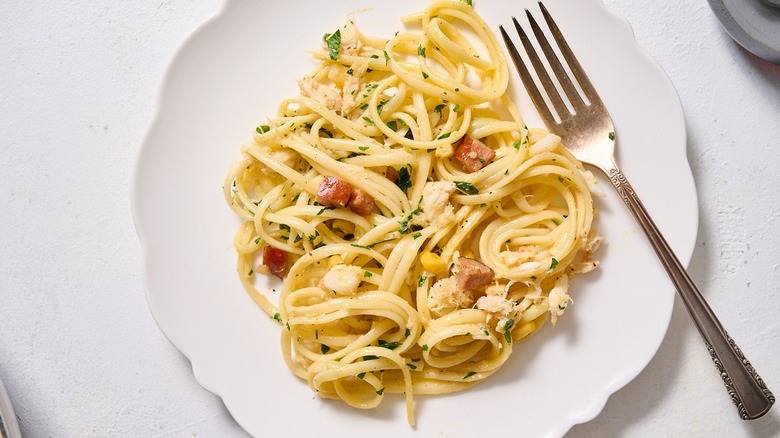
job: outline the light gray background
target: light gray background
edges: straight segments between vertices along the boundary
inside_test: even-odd
[[[166,339],[150,317],[142,286],[140,248],[131,219],[130,198],[134,159],[155,113],[157,94],[169,62],[188,35],[222,8],[223,0],[85,1],[54,2],[7,0],[0,3],[0,357],[0,377],[5,382],[26,437],[224,437],[245,435],[226,411],[219,398],[202,389],[193,378],[189,363]],[[780,67],[766,63],[745,52],[724,33],[705,0],[606,0],[607,5],[632,24],[639,44],[665,69],[680,94],[688,128],[688,153],[699,194],[700,228],[690,271],[723,323],[774,392],[780,395],[780,298],[778,294],[780,188]],[[766,437],[780,435],[780,407],[755,422],[741,422],[703,346],[678,299],[668,334],[656,357],[639,377],[612,397],[596,420],[572,428],[569,437],[744,436]],[[663,127],[654,127],[647,135],[663,136]]]

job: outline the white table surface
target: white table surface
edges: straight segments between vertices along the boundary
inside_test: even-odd
[[[134,160],[155,113],[157,94],[169,62],[188,35],[222,8],[223,0],[53,1],[0,1],[0,303],[0,376],[12,398],[24,437],[245,437],[218,397],[201,388],[193,377],[189,363],[166,339],[150,316],[143,291],[140,248],[131,217],[130,200]],[[725,326],[775,394],[780,395],[780,290],[778,283],[780,261],[780,69],[743,51],[722,29],[705,0],[606,0],[607,5],[632,23],[638,42],[665,70],[680,93],[688,130],[688,153],[699,196],[700,222],[690,273]],[[753,423],[740,421],[705,348],[678,299],[667,336],[655,358],[636,379],[611,397],[600,416],[571,430],[569,437],[743,436],[754,437],[780,436],[780,407]]]

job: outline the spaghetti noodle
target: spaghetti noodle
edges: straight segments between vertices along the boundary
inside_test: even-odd
[[[322,397],[340,399],[358,408],[377,407],[386,393],[405,393],[409,423],[413,424],[412,394],[444,394],[468,388],[493,374],[509,358],[515,344],[538,331],[550,314],[553,324],[569,304],[568,287],[573,276],[598,266],[590,256],[601,240],[591,230],[594,208],[589,186],[596,181],[560,143],[560,138],[543,130],[527,128],[506,93],[509,71],[495,36],[467,2],[440,0],[401,21],[420,24],[423,33],[400,32],[388,40],[359,33],[352,22],[325,37],[322,48],[312,53],[319,65],[298,83],[302,94],[282,101],[275,117],[257,128],[253,141],[241,146],[241,158],[231,167],[224,184],[225,199],[243,222],[235,237],[239,275],[247,291],[265,312],[282,323],[282,349],[288,367]],[[256,272],[275,274],[284,280],[277,307],[253,286]]]

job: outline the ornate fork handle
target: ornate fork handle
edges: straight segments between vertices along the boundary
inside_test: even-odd
[[[645,233],[658,257],[669,275],[704,341],[707,348],[742,419],[747,420],[755,419],[765,414],[775,401],[775,397],[732,339],[725,330],[678,259],[644,207],[636,193],[613,159],[611,166],[602,168]]]

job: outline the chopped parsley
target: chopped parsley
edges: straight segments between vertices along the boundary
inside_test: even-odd
[[[384,387],[376,391],[377,394],[381,396],[385,389]]]
[[[417,225],[411,224],[411,222],[414,216],[420,214],[421,210],[418,208],[409,213],[403,220],[399,221],[400,226],[398,230],[400,234],[408,234],[410,230],[414,231],[423,228]]]
[[[366,374],[366,372],[362,372],[358,374],[357,373],[357,377],[360,379],[364,379],[364,378]]]
[[[441,110],[446,106],[443,104],[439,104],[441,105],[437,105],[434,109],[434,112],[437,113],[441,113]]]
[[[470,372],[466,374],[463,378],[464,380],[469,378],[475,375],[477,373],[475,372]],[[469,2],[470,4],[470,1]]]
[[[427,344],[425,344],[422,346],[422,350],[424,351],[427,351],[429,348]]]
[[[421,237],[422,234],[419,232],[417,232],[412,235],[413,239],[417,239],[417,238]],[[251,276],[251,273],[250,274]]]
[[[333,210],[336,208],[334,207],[325,207],[318,211],[319,212],[315,215],[321,215],[324,211],[329,210]]]
[[[372,126],[376,125],[375,124],[375,122],[373,120],[366,116],[364,116],[361,118]]]
[[[430,76],[425,72],[423,70],[422,75],[424,79],[426,79]]]
[[[550,270],[552,270],[556,268],[558,264],[559,263],[557,259],[553,257],[551,260],[551,263]]]
[[[463,192],[465,194],[471,195],[475,195],[479,193],[479,191],[472,183],[461,181],[453,181],[459,191]]]
[[[321,350],[322,354],[326,354],[330,349],[330,347],[324,344],[321,344]]]
[[[401,344],[398,342],[388,342],[381,339],[380,338],[377,342],[379,347],[386,348],[392,350],[396,349]]]
[[[511,332],[510,331],[514,324],[514,320],[513,319],[509,319],[505,324],[504,331],[504,336],[506,341],[511,344],[512,342]]]
[[[351,75],[353,75],[354,71],[353,68],[349,68],[346,72],[346,74]]]
[[[398,173],[399,179],[397,183],[398,187],[406,194],[408,189],[412,187],[411,176],[408,168],[406,166],[399,169]]]
[[[450,132],[443,134],[438,137],[437,140],[442,139],[448,138],[451,134],[451,132]]]
[[[274,314],[273,319],[277,320],[277,321],[281,322],[282,320],[280,313],[275,313],[275,316]]]
[[[427,276],[421,275],[418,278],[418,283],[417,281],[418,287],[422,287],[426,280],[427,280]]]
[[[368,278],[372,277],[373,274],[372,273],[368,271],[364,271],[363,276],[363,277]]]
[[[615,138],[615,134],[614,132],[610,132],[608,135],[608,136],[610,140],[614,140]]]
[[[396,130],[397,132],[397,122],[393,120],[394,121],[391,121],[387,122],[387,126],[392,130],[395,132]]]
[[[359,244],[352,243],[351,246],[365,249],[371,249],[367,246],[359,245]]]
[[[341,42],[340,30],[338,30],[332,34],[326,34],[322,39],[327,43],[328,49],[330,60],[337,61]]]
[[[425,50],[426,52],[426,49],[420,45],[418,47],[418,56],[420,56],[424,58],[426,57]]]
[[[267,125],[262,125],[258,127],[257,126],[256,130],[258,133],[263,134],[269,131],[270,129],[271,128]]]
[[[359,146],[358,149],[362,151],[365,151],[369,149],[369,147],[367,146]]]

